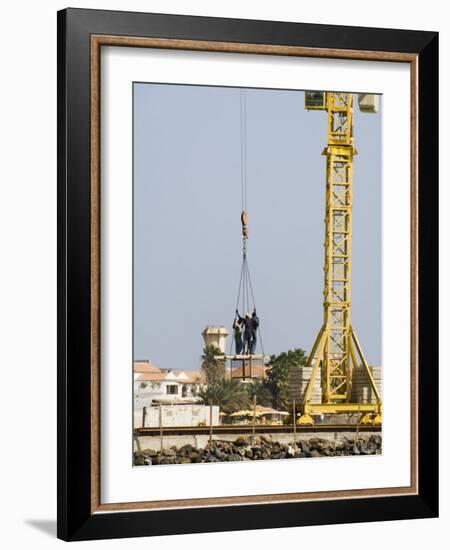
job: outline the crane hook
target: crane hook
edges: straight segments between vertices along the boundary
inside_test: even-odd
[[[247,213],[243,210],[241,213],[242,233],[244,241],[248,239],[248,217]]]

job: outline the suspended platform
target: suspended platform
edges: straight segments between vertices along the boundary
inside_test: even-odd
[[[269,355],[257,354],[249,355],[245,354],[242,354],[238,355],[234,355],[216,356],[216,358],[225,358],[229,360],[269,360],[270,356]]]
[[[215,358],[229,361],[229,373],[231,378],[236,378],[243,381],[247,380],[249,381],[257,379],[263,380],[266,376],[267,363],[270,359],[270,355],[260,354],[249,355],[245,354],[240,354],[238,355],[217,355]]]

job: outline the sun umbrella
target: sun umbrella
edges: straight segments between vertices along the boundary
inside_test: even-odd
[[[284,411],[280,411],[267,407],[266,407],[260,411],[260,414],[263,415],[273,414],[284,415],[289,415],[289,413]]]
[[[254,412],[251,410],[241,410],[230,414],[229,416],[235,417],[238,416],[253,416]],[[257,411],[256,411],[255,415],[258,416],[259,416],[262,414]]]

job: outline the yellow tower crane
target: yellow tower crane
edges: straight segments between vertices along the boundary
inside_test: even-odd
[[[311,414],[361,413],[361,423],[381,423],[381,398],[351,322],[352,200],[353,158],[357,153],[354,145],[353,126],[354,94],[329,92],[305,92],[305,108],[309,110],[325,110],[328,116],[328,143],[322,154],[326,156],[325,254],[324,269],[324,313],[323,324],[317,336],[306,365],[312,369],[303,400],[299,424],[314,424]],[[364,368],[375,396],[375,403],[352,403],[351,389],[353,369],[359,366]],[[359,95],[360,111],[376,112],[376,97],[372,95]],[[322,389],[320,403],[312,403],[311,398],[314,384],[320,372]]]

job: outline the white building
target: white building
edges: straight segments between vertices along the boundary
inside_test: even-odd
[[[144,406],[150,406],[156,402],[169,401],[192,402],[195,397],[195,391],[205,384],[202,371],[160,369],[155,366],[149,361],[134,361],[134,386],[135,408],[140,408]]]

